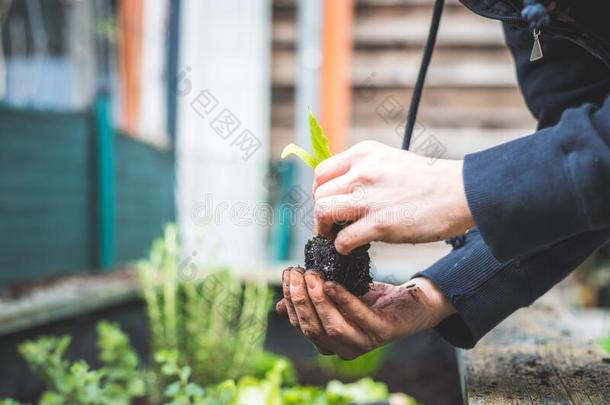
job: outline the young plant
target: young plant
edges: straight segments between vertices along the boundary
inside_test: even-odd
[[[179,245],[175,226],[169,224],[165,230],[164,237],[154,242],[149,259],[139,264],[139,273],[148,314],[152,349],[153,353],[163,350],[178,353],[180,363],[189,366],[192,371],[192,380],[202,386],[219,383],[224,380],[243,376],[255,371],[257,360],[262,354],[267,325],[267,317],[271,307],[273,292],[264,282],[243,282],[226,268],[189,268],[188,277],[178,259]],[[159,370],[155,370],[160,384],[167,380]]]
[[[307,242],[305,248],[305,268],[319,271],[326,280],[333,280],[342,284],[352,293],[359,296],[369,291],[369,286],[372,281],[370,273],[370,258],[368,251],[370,245],[366,245],[353,250],[348,256],[340,255],[335,248],[333,239],[318,234]],[[332,156],[326,135],[311,110],[308,111],[312,152],[311,154],[301,147],[291,143],[285,147],[281,154],[282,160],[294,154],[314,170],[319,163]],[[342,225],[336,224],[337,229]]]
[[[131,403],[133,399],[144,394],[144,385],[139,367],[139,360],[129,343],[127,336],[116,325],[102,321],[98,326],[98,346],[100,350],[99,357],[102,367],[93,371],[83,359],[72,363],[63,358],[71,340],[69,336],[58,337],[46,336],[41,337],[34,341],[28,341],[19,345],[19,350],[33,371],[41,374],[47,388],[41,397],[39,403],[45,405],[73,404],[78,405],[92,404],[107,405],[111,404],[126,405]]]
[[[111,398],[117,398],[116,403],[120,403],[122,397],[128,404],[131,398],[143,396],[145,391],[145,387],[143,371],[140,367],[140,361],[138,356],[131,345],[128,337],[120,328],[117,324],[111,323],[106,321],[102,321],[97,324],[97,331],[98,337],[97,344],[99,351],[98,358],[103,367],[99,370],[104,381],[106,394]]]
[[[605,351],[609,354],[610,354],[610,335],[607,335],[609,336],[605,338],[600,341],[600,344]]]
[[[185,405],[198,404],[202,403],[205,392],[203,388],[196,384],[190,381],[192,371],[189,366],[181,366],[178,359],[180,355],[174,350],[161,350],[155,354],[155,360],[158,364],[161,372],[165,378],[172,382],[165,388],[164,395],[168,401],[165,405]]]
[[[336,356],[325,356],[319,355],[317,358],[318,364],[328,373],[343,378],[355,379],[374,376],[380,369],[392,345],[386,345],[371,351],[353,360],[343,360]]]

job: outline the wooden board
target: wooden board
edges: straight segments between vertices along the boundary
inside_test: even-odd
[[[610,404],[610,355],[604,352],[599,345],[599,338],[610,330],[610,314],[599,311],[578,311],[567,309],[557,294],[553,294],[528,309],[520,310],[480,341],[476,348],[470,351],[461,351],[462,375],[464,385],[465,403],[472,404]]]

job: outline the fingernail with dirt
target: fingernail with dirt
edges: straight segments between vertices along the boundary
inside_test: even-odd
[[[318,282],[317,276],[313,270],[308,270],[305,274],[305,278],[308,289],[312,290],[316,288],[317,288],[318,284],[319,280]]]

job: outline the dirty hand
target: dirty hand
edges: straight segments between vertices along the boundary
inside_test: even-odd
[[[463,162],[439,159],[431,163],[430,159],[373,141],[366,141],[357,144],[344,152],[333,156],[316,166],[313,190],[315,205],[314,214],[318,233],[332,237],[333,224],[348,221],[352,222],[336,234],[335,245],[339,253],[346,254],[357,247],[373,241],[381,241],[395,243],[421,243],[441,240],[460,235],[474,225],[465,195],[462,174]]]
[[[378,282],[373,283],[369,292],[360,298],[353,295],[340,285],[331,281],[324,281],[318,272],[294,267],[284,270],[282,278],[284,299],[277,303],[276,310],[281,315],[287,315],[292,325],[307,337],[321,354],[336,354],[343,359],[353,359],[399,337],[413,334],[419,331],[433,327],[456,311],[435,285],[426,278],[416,278],[402,285],[397,286]]]

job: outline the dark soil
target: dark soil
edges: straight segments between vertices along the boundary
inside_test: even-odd
[[[339,254],[335,248],[334,240],[318,235],[308,241],[305,247],[305,268],[315,270],[320,272],[325,280],[330,280],[335,281],[345,286],[348,291],[359,297],[369,291],[369,286],[372,281],[370,270],[370,257],[368,251],[370,244],[359,247],[346,256]]]

